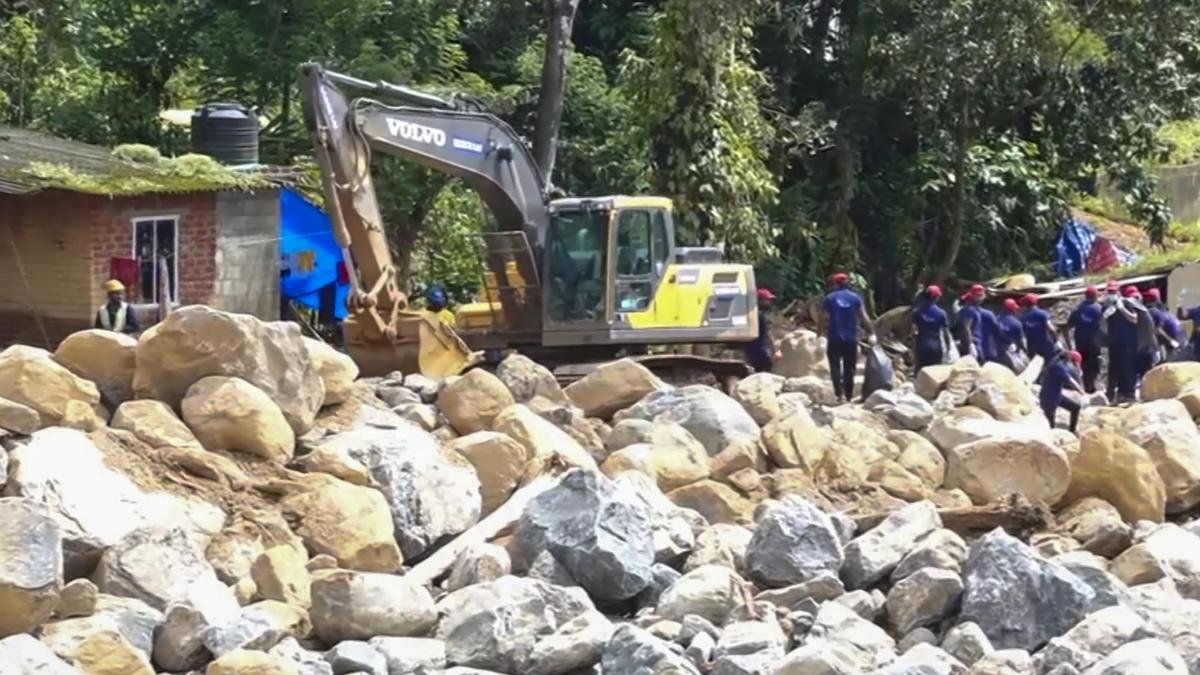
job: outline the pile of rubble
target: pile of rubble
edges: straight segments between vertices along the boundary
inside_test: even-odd
[[[968,361],[925,370],[913,385],[874,394],[862,405],[832,406],[815,336],[797,333],[785,341],[787,377],[762,373],[741,381],[729,396],[706,386],[669,387],[632,360],[616,361],[562,390],[549,371],[522,356],[439,383],[414,375],[361,380],[349,358],[301,336],[296,326],[190,306],[134,340],[98,330],[74,334],[53,353],[17,345],[0,353],[0,674],[400,675],[409,673],[818,675],[823,674],[1200,674],[1200,521],[1186,522],[1200,502],[1200,364],[1163,365],[1147,378],[1148,404],[1086,410],[1079,437],[1046,424],[1029,384],[1005,370]]]

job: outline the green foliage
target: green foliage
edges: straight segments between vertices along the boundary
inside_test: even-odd
[[[426,219],[426,227],[414,253],[410,277],[414,282],[427,286],[433,283],[441,283],[452,298],[459,302],[469,302],[482,287],[483,253],[482,239],[478,236],[485,229],[487,220],[485,208],[477,194],[464,184],[455,180],[439,192]]]
[[[1169,150],[1165,159],[1168,164],[1178,165],[1191,164],[1200,161],[1200,119],[1187,119],[1168,123],[1160,129],[1158,135],[1159,139]]]
[[[63,188],[86,193],[109,195],[225,189],[250,189],[270,186],[269,182],[255,174],[237,172],[221,165],[210,157],[191,154],[173,158],[161,158],[155,149],[142,145],[123,145],[114,150],[114,161],[105,172],[84,172],[61,163],[47,162],[34,162],[25,170],[8,177],[33,182],[43,187]]]

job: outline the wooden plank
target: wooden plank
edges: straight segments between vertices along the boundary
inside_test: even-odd
[[[944,527],[964,536],[976,536],[1001,527],[1014,536],[1024,539],[1035,533],[1052,529],[1055,521],[1052,514],[1045,506],[1032,504],[1024,498],[1017,495],[1011,495],[1001,501],[981,506],[944,509],[938,511]],[[853,517],[860,534],[875,527],[890,514],[867,514]]]
[[[431,585],[447,573],[459,556],[471,547],[488,542],[516,523],[528,503],[537,496],[558,484],[560,476],[548,474],[538,477],[527,485],[519,489],[500,507],[481,521],[449,542],[432,555],[416,565],[405,575],[406,579],[416,581],[424,585]]]

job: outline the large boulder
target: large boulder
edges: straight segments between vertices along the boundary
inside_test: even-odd
[[[366,467],[389,503],[395,528],[395,536],[406,559],[417,558],[436,544],[465,530],[478,521],[481,511],[480,483],[472,466],[456,455],[443,453],[436,440],[427,432],[411,424],[403,423],[396,429],[360,427],[324,438],[314,447],[343,451]]]
[[[914,384],[915,392],[920,396],[928,401],[935,401],[948,381],[953,370],[953,364],[938,364],[924,367],[920,370]]]
[[[438,614],[442,617],[438,635],[445,640],[447,661],[458,665],[507,673],[529,673],[535,645],[543,638],[553,634],[562,626],[593,609],[582,594],[536,580],[506,576],[494,581],[465,588],[449,594],[438,603]]]
[[[709,478],[709,457],[705,448],[683,427],[670,423],[655,423],[649,434],[646,442],[630,445],[611,454],[602,467],[605,475],[614,476],[624,470],[638,470],[655,479],[660,489],[665,492]]]
[[[595,472],[573,470],[565,475],[556,486],[534,498],[526,507],[517,528],[516,537],[525,560],[531,561],[544,549],[598,602],[619,602],[634,597],[650,584],[654,553],[650,514],[645,505],[619,489],[605,477]]]
[[[49,618],[58,602],[63,580],[63,567],[59,526],[48,509],[41,504],[17,498],[2,498],[0,502],[0,637],[33,630]]]
[[[754,534],[748,529],[734,524],[714,524],[703,531],[696,539],[696,543],[683,568],[685,573],[704,565],[720,565],[735,571],[743,569],[745,553]]]
[[[922,501],[907,506],[891,514],[878,525],[850,542],[844,549],[844,562],[841,573],[850,588],[868,588],[891,573],[905,556],[916,547],[919,540],[941,527],[941,521],[936,508],[932,502]]]
[[[959,446],[976,441],[1001,438],[1032,439],[1052,442],[1049,424],[1043,415],[1033,415],[1016,422],[1001,422],[980,409],[970,406],[957,408],[936,417],[924,433],[940,450],[947,453]]]
[[[906,634],[918,627],[935,625],[956,610],[963,588],[963,582],[957,573],[934,568],[923,568],[896,583],[887,594],[886,607],[887,615],[898,634]]]
[[[1184,675],[1195,672],[1195,662],[1190,666],[1180,655],[1177,649],[1168,642],[1153,638],[1147,638],[1122,645],[1106,655],[1092,667],[1084,671],[1082,675]]]
[[[578,441],[550,421],[540,416],[524,404],[515,404],[503,411],[493,420],[493,431],[505,434],[523,446],[526,451],[526,481],[542,473],[553,464],[557,464],[595,470],[597,466],[594,458]]]
[[[0,397],[0,429],[20,435],[31,435],[41,427],[41,419],[37,410],[26,405]]]
[[[934,490],[942,487],[945,477],[946,463],[944,455],[929,441],[915,432],[906,430],[895,430],[888,433],[887,439],[896,446],[900,453],[896,460],[902,467],[920,479],[925,486]]]
[[[190,502],[161,493],[144,493],[125,475],[108,467],[100,450],[86,435],[73,429],[49,428],[36,432],[29,442],[19,446],[10,453],[9,479],[4,490],[5,496],[19,496],[47,505],[59,524],[63,540],[64,569],[68,578],[86,575],[94,568],[102,552],[112,546],[133,529],[152,524],[180,524],[198,535],[216,533],[225,517],[219,509],[200,502]],[[204,523],[196,519],[202,514]]]
[[[1122,553],[1112,561],[1111,572],[1122,581],[1131,586],[1156,582],[1164,578],[1169,578],[1183,597],[1200,601],[1200,537],[1172,523],[1156,526],[1149,534]]]
[[[117,408],[111,422],[111,428],[130,431],[141,440],[153,448],[169,447],[178,448],[202,448],[200,442],[169,406],[162,402],[149,399],[126,401]]]
[[[1012,438],[997,438],[977,441],[958,446],[947,453],[946,487],[961,489],[977,503],[983,504],[996,501],[1009,494],[1018,493],[1035,503],[1040,502],[1050,505],[1057,503],[1067,491],[1071,477],[1070,463],[1067,454],[1062,449],[1040,440]]]
[[[107,420],[108,414],[101,404],[100,392],[95,384],[74,374],[54,360],[48,351],[19,344],[0,351],[0,396],[38,411],[42,427],[59,425],[73,417],[90,414],[93,419],[101,423]]]
[[[482,515],[487,515],[503,504],[517,487],[525,473],[527,454],[525,447],[505,434],[489,431],[480,431],[449,441],[447,449],[460,455],[473,466],[479,481],[482,501]]]
[[[759,425],[764,425],[780,415],[782,411],[778,397],[782,390],[784,379],[781,375],[770,373],[757,373],[738,381],[732,393],[733,398],[744,407]]]
[[[171,602],[223,595],[229,596],[232,592],[218,580],[214,570],[186,533],[178,528],[150,528],[135,529],[103,553],[92,579],[101,592],[138,599],[161,611]]]
[[[205,671],[205,675],[306,675],[299,664],[283,657],[256,650],[242,649],[230,652],[213,661]]]
[[[787,378],[798,378],[813,375],[825,378],[829,378],[829,369],[824,340],[811,330],[802,329],[788,333],[777,343],[781,358],[773,365],[773,371]]]
[[[723,483],[712,480],[703,480],[671,491],[667,496],[677,506],[699,512],[709,523],[746,524],[751,520],[754,505],[734,489]]]
[[[1106,655],[1127,643],[1149,634],[1145,621],[1132,610],[1122,606],[1112,606],[1090,614],[1064,635],[1051,639],[1041,653],[1043,669],[1048,671],[1064,664],[1081,672],[1099,661]]]
[[[406,637],[423,635],[438,622],[432,598],[423,586],[395,575],[338,570],[315,574],[311,586],[312,606],[310,616],[314,630],[322,641],[331,644],[344,640],[356,640],[382,636]]]
[[[1005,365],[990,361],[981,368],[974,390],[967,399],[970,404],[983,410],[1001,421],[1019,421],[1038,409],[1038,402],[1030,387]]]
[[[527,403],[535,398],[541,398],[555,403],[566,404],[569,400],[556,378],[546,367],[521,354],[512,353],[499,364],[496,374],[509,389],[516,402]]]
[[[1178,398],[1190,388],[1200,382],[1200,363],[1192,361],[1165,363],[1155,367],[1148,372],[1143,379],[1142,386],[1142,400],[1147,401]]]
[[[62,620],[48,624],[43,629],[42,641],[57,655],[89,675],[155,675],[147,656],[132,645],[124,636],[111,618],[103,616],[96,616]]]
[[[886,416],[893,424],[905,429],[920,430],[929,425],[934,416],[933,406],[909,387],[892,390],[883,389],[877,390],[870,395],[864,403],[866,409]]]
[[[280,408],[266,393],[244,380],[235,377],[209,376],[196,381],[188,390],[181,404],[183,418],[201,444],[209,450],[220,449],[242,452],[275,462],[284,463],[292,458],[295,445],[295,436]]]
[[[964,621],[973,621],[981,627],[993,645],[1000,649],[1017,648],[1034,651],[1051,639],[1066,632],[1087,614],[1095,593],[1085,582],[1059,564],[1045,560],[1029,547],[997,528],[973,543],[964,571],[965,581],[961,616]]]
[[[780,587],[800,583],[820,575],[829,573],[836,574],[844,561],[842,543],[833,522],[827,514],[811,503],[797,496],[789,496],[765,509],[745,553],[745,569],[749,577],[761,586]]]
[[[1154,460],[1147,451],[1117,433],[1096,429],[1081,434],[1079,452],[1071,458],[1071,478],[1064,501],[1073,502],[1088,496],[1101,498],[1116,507],[1126,521],[1150,520],[1161,523],[1165,516],[1165,487]]]
[[[1200,432],[1183,404],[1174,400],[1160,400],[1133,406],[1125,411],[1121,419],[1122,430],[1125,436],[1148,452],[1155,462],[1166,491],[1166,513],[1176,513],[1186,511],[1200,504]]]
[[[670,675],[697,675],[700,671],[683,656],[674,652],[669,644],[646,631],[629,624],[618,627],[604,649],[601,660],[601,673],[638,673]]]
[[[295,433],[300,436],[309,429],[325,398],[324,386],[316,364],[309,356],[298,325],[288,322],[264,322],[250,315],[228,313],[198,305],[185,307],[173,312],[162,322],[143,332],[139,339],[133,390],[140,396],[157,399],[177,408],[192,385],[203,377],[216,375],[241,378],[265,392],[280,408]]]
[[[438,394],[438,406],[459,434],[467,434],[488,429],[492,426],[493,421],[501,412],[515,403],[513,395],[501,380],[495,375],[483,369],[473,369],[464,376],[450,379],[443,385]]]
[[[691,385],[682,388],[659,390],[648,395],[631,407],[619,413],[615,419],[642,419],[677,423],[689,431],[706,449],[710,456],[718,454],[732,443],[756,439],[760,432],[759,426],[741,405],[716,389],[705,385]]]
[[[67,663],[55,654],[45,645],[29,634],[21,633],[0,640],[0,672],[22,675],[30,674],[43,675],[80,675],[80,671]]]
[[[569,385],[565,390],[566,396],[589,417],[609,418],[616,412],[637,402],[653,392],[661,390],[667,386],[646,367],[630,359],[621,359],[600,366],[581,379]]]
[[[705,565],[696,568],[683,575],[659,597],[655,613],[667,620],[682,621],[687,614],[700,616],[718,625],[724,624],[732,612],[745,605],[746,596],[745,583],[737,573],[727,567],[719,565]]]
[[[796,468],[804,470],[811,475],[817,474],[825,459],[830,447],[830,441],[824,428],[817,426],[807,410],[799,409],[770,421],[762,430],[762,440],[768,455],[773,463],[780,468]]]
[[[615,628],[609,620],[597,612],[586,612],[564,624],[554,633],[539,640],[529,656],[530,667],[526,675],[555,675],[585,670],[595,665],[600,661],[605,647],[610,640]]]
[[[107,330],[91,329],[71,334],[60,343],[54,354],[54,360],[75,374],[96,384],[101,395],[103,404],[111,410],[133,397],[133,381],[137,340],[127,335]]]
[[[295,531],[314,555],[325,554],[333,556],[342,568],[372,572],[395,572],[404,560],[394,537],[395,530],[387,502],[377,490],[351,484],[333,477],[313,474],[301,482],[302,489],[286,496],[280,503],[285,515],[296,523]]]
[[[839,602],[828,602],[821,605],[804,644],[826,641],[840,645],[847,650],[857,668],[846,670],[836,670],[831,672],[869,672],[890,662],[895,659],[896,642],[883,629],[862,617],[849,607]],[[828,671],[787,670],[782,672],[790,675],[808,672],[824,672]]]
[[[350,396],[359,373],[358,367],[348,355],[335,349],[327,343],[306,337],[302,337],[308,356],[313,362],[324,385],[324,396],[322,405],[330,405],[343,402]]]

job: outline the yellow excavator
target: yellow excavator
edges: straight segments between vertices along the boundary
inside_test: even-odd
[[[613,196],[552,199],[526,146],[508,124],[468,101],[438,97],[400,85],[366,81],[306,63],[301,69],[304,114],[322,176],[327,209],[352,282],[343,332],[347,350],[365,376],[400,370],[438,377],[457,372],[513,349],[559,368],[559,375],[581,374],[592,364],[628,354],[656,370],[705,370],[721,378],[745,375],[743,362],[683,354],[649,355],[648,346],[741,343],[755,339],[758,329],[755,279],[751,266],[721,262],[720,250],[677,246],[670,199],[644,196]],[[370,171],[371,153],[393,154],[461,179],[476,189],[496,220],[497,231],[484,233],[484,298],[457,311],[456,330],[423,312],[412,311],[398,285]],[[356,90],[366,95],[350,99],[343,91]]]

